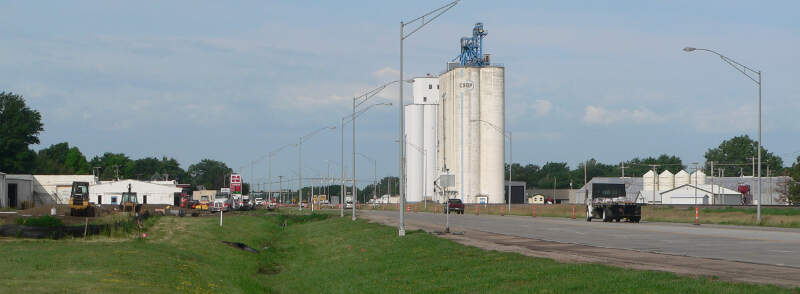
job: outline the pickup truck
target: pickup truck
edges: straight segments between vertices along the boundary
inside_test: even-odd
[[[458,214],[462,214],[464,213],[464,209],[465,207],[463,203],[460,199],[448,199],[445,209],[444,209],[446,213],[454,212]]]

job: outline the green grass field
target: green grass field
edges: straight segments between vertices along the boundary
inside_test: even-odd
[[[89,239],[39,240],[0,239],[0,246],[4,253],[0,259],[0,288],[16,293],[51,292],[248,293],[449,293],[457,292],[490,293],[504,292],[525,293],[800,293],[800,289],[788,289],[772,286],[731,283],[709,278],[696,278],[651,271],[638,271],[591,264],[568,264],[511,253],[488,251],[465,246],[418,231],[412,231],[404,238],[397,237],[395,228],[344,218],[319,216],[271,215],[260,211],[226,218],[224,228],[220,229],[216,217],[163,217],[150,220],[147,239],[95,237]],[[244,243],[260,251],[257,255],[222,244],[222,240]],[[289,224],[285,230],[279,226],[284,220]]]

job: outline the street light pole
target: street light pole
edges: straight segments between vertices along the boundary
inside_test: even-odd
[[[512,136],[511,132],[508,132],[509,144],[509,173],[508,196],[508,208],[509,214],[511,211],[511,192],[512,186],[511,182],[512,180],[513,158],[513,145]],[[523,202],[524,204],[524,200],[523,198]],[[524,195],[524,190],[523,193]]]
[[[400,82],[399,91],[399,103],[398,107],[399,113],[399,123],[398,132],[399,150],[398,154],[400,206],[399,213],[399,224],[398,233],[400,237],[405,236],[404,210],[405,202],[405,190],[404,186],[405,182],[404,169],[404,150],[405,146],[404,130],[404,119],[403,86]],[[399,80],[403,81],[403,41],[417,31],[456,5],[461,0],[456,0],[429,12],[408,22],[400,21],[399,56],[400,54]],[[412,30],[410,33],[406,34],[404,30],[405,26],[415,23],[420,20],[419,26]]]
[[[377,187],[376,168],[377,167],[376,163],[376,159],[374,159],[362,153],[358,153],[358,154],[368,160],[373,162],[373,199],[376,199],[377,193],[376,194]]]
[[[343,157],[344,151],[343,152],[344,146],[343,140],[344,128],[344,124],[345,118],[342,118],[341,123],[341,135],[340,139],[341,143],[341,156],[340,160],[341,164],[341,181],[339,205],[340,207],[340,217],[343,217],[344,201],[346,195],[345,186],[345,174]]]
[[[690,47],[685,47],[683,50],[687,52],[700,51],[706,51],[717,55],[724,61],[756,83],[758,88],[758,143],[757,141],[758,179],[757,188],[758,192],[757,213],[756,221],[760,224],[761,216],[761,199],[762,189],[761,181],[762,183],[761,174],[761,155],[762,133],[762,72],[759,70],[755,70],[744,65],[730,58],[710,49],[706,49]],[[752,77],[748,72],[757,74],[757,78]]]
[[[399,81],[392,81],[381,86],[353,99],[353,113],[342,118],[341,123],[341,142],[342,182],[342,192],[341,190],[342,197],[347,193],[344,192],[345,184],[345,176],[343,156],[344,152],[343,138],[344,130],[343,126],[347,122],[353,122],[353,195],[354,201],[353,206],[353,214],[352,219],[355,220],[355,199],[357,191],[355,176],[355,119],[359,116],[375,106],[391,106],[393,103],[379,103],[370,105],[363,109],[356,112],[355,107],[359,106],[378,93],[389,85]],[[340,217],[343,217],[344,199],[342,198],[342,206],[340,209]],[[357,103],[355,102],[359,99],[364,99]]]
[[[356,154],[356,133],[355,135],[356,127],[356,117],[355,113],[356,103],[356,98],[354,98],[353,101],[352,133],[352,162],[353,194],[352,217],[352,221],[356,221],[356,206],[358,202],[357,195],[358,192],[356,174],[356,165],[355,161],[356,157],[355,152]],[[401,85],[402,88],[402,82]]]
[[[302,158],[302,137],[299,137],[298,144],[298,207],[299,211],[302,211],[302,178],[302,170],[301,166]]]
[[[335,125],[321,128],[309,133],[304,136],[299,137],[298,144],[297,143],[298,149],[298,202],[299,210],[302,211],[302,143],[318,133],[326,129],[330,129],[331,130],[336,129]]]

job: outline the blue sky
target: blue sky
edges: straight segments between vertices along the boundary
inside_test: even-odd
[[[399,24],[445,3],[440,1],[128,1],[0,1],[0,89],[24,95],[31,106],[43,114],[45,128],[39,148],[64,141],[77,146],[89,157],[108,151],[125,153],[133,157],[174,156],[185,168],[203,158],[220,159],[235,169],[246,165],[275,148],[296,141],[298,136],[337,122],[349,112],[351,97],[397,77]],[[686,162],[701,161],[704,151],[739,133],[756,137],[756,85],[711,54],[681,52],[684,46],[711,48],[764,72],[764,145],[789,162],[800,153],[800,125],[794,116],[800,109],[800,85],[796,81],[800,67],[800,24],[795,17],[800,5],[797,1],[465,1],[405,41],[406,77],[441,73],[447,61],[458,55],[458,38],[469,35],[475,22],[483,22],[488,32],[484,50],[507,67],[509,130],[514,133],[514,162],[542,164],[547,161],[567,161],[572,165],[591,157],[607,163],[664,153],[678,155]],[[397,107],[377,108],[360,117],[358,127],[358,151],[378,159],[378,177],[397,173]],[[320,133],[303,145],[304,176],[327,175],[327,160],[339,161],[339,130]],[[289,147],[273,159],[273,175],[291,176],[297,169],[297,150]],[[357,170],[361,178],[372,176],[371,164],[359,156]],[[375,101],[396,101],[397,87],[389,87]],[[266,176],[266,161],[260,159],[255,166],[255,178]],[[346,151],[350,149],[349,126],[344,138]],[[348,170],[352,159],[344,157]]]

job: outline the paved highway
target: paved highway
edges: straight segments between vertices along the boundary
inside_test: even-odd
[[[655,223],[604,223],[599,221],[587,222],[583,219],[576,219],[514,216],[476,215],[465,214],[450,216],[451,230],[468,229],[520,237],[565,243],[579,244],[598,247],[636,250],[648,252],[745,262],[793,267],[800,268],[800,230],[775,228],[709,225],[696,226],[689,224]],[[409,222],[416,222],[444,227],[445,215],[426,213],[406,213]],[[361,211],[361,213],[385,216],[398,216],[397,211]]]

